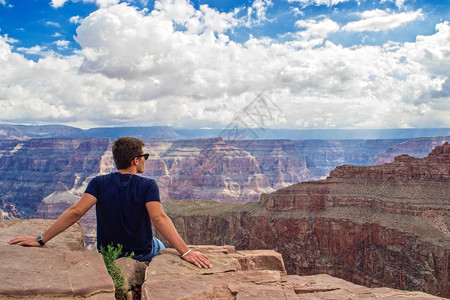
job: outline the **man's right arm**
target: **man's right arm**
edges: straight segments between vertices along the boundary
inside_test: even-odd
[[[62,214],[55,222],[42,236],[42,241],[45,243],[75,223],[96,203],[97,199],[93,196],[87,193],[84,193],[80,200],[74,204],[65,211]],[[18,236],[8,242],[8,244],[17,244],[23,246],[41,246],[36,240],[36,236]]]

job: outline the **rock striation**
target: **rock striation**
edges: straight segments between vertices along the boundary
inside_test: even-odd
[[[289,274],[310,275],[324,273],[356,283],[372,287],[387,287],[424,292],[450,298],[450,186],[449,182],[450,168],[450,144],[435,147],[426,158],[420,159],[404,155],[396,158],[393,163],[370,167],[342,166],[335,169],[327,179],[296,184],[261,196],[260,202],[241,205],[233,205],[189,200],[166,202],[165,208],[184,239],[193,244],[233,244],[238,249],[272,249],[282,254]]]
[[[182,140],[145,140],[146,146],[151,156],[147,162],[146,175],[156,179],[160,188],[160,194],[162,201],[173,199],[216,199],[223,202],[236,203],[242,203],[250,201],[257,201],[260,193],[274,191],[270,184],[268,177],[262,173],[257,160],[249,153],[240,148],[234,147],[225,142],[222,138],[212,138],[210,139]]]
[[[222,202],[239,203],[258,200],[261,193],[269,193],[286,186],[311,179],[325,177],[336,165],[345,164],[365,165],[372,164],[374,157],[388,148],[406,150],[415,153],[414,149],[427,149],[439,141],[438,137],[411,140],[405,144],[414,146],[401,147],[403,140],[353,140],[329,141],[311,140],[307,141],[277,140],[225,140],[219,137],[198,139],[145,139],[146,144],[151,156],[147,163],[147,171],[144,175],[156,179],[161,189],[162,201],[192,198],[217,200]],[[2,217],[8,219],[34,217],[52,218],[56,216],[81,196],[88,181],[93,176],[114,171],[115,167],[111,153],[111,140],[106,138],[26,138],[33,135],[51,136],[60,131],[70,133],[73,128],[33,127],[3,126],[9,139],[0,139],[0,205]],[[19,139],[11,139],[11,130],[21,134]],[[144,137],[148,133],[145,128],[139,128]],[[104,129],[112,134],[111,130]],[[383,157],[382,152],[378,157]]]
[[[365,165],[372,165],[376,156],[381,152],[402,142],[406,141],[406,139],[377,139],[363,140],[359,139],[347,140],[294,140],[293,142],[298,149],[307,156],[308,162],[308,168],[312,171],[314,180],[327,176],[331,170],[340,165],[347,164],[364,166]]]
[[[237,141],[227,141],[232,145],[238,146],[243,145],[243,149],[254,156],[263,174],[269,179],[271,188],[278,189],[293,184],[307,180],[312,178],[312,174],[308,167],[306,155],[297,148],[292,140],[254,140],[245,144],[241,141],[235,140]]]
[[[56,191],[73,191],[82,185],[89,176],[100,172],[101,160],[109,145],[109,140],[105,139],[31,139],[29,140],[0,140],[0,188],[2,192],[0,196],[0,203],[5,207],[11,204],[25,217],[33,216],[40,202],[47,196]],[[1,208],[8,213],[8,208]]]
[[[420,292],[410,292],[384,288],[372,289],[347,282],[324,274],[312,276],[287,275],[281,255],[273,250],[243,250],[237,251],[231,246],[191,246],[192,249],[201,251],[207,255],[213,266],[211,269],[200,269],[180,259],[179,254],[173,249],[165,250],[151,261],[145,271],[145,276],[125,276],[132,282],[136,282],[135,278],[140,277],[142,281],[141,289],[141,299],[181,300],[226,299],[249,299],[262,300],[285,299],[372,299],[376,297],[384,297],[394,299],[414,298],[427,299],[443,299],[438,297]],[[123,273],[132,274],[127,269],[136,270],[135,264],[128,259],[122,259],[118,264],[126,266]]]
[[[414,157],[418,158],[422,158],[428,155],[433,148],[446,142],[450,142],[450,136],[436,136],[438,137],[416,138],[410,139],[406,141],[396,144],[381,152],[374,158],[374,164],[380,164],[393,162],[394,158],[402,154],[407,154]]]
[[[199,250],[208,256],[213,265],[212,269],[200,269],[181,259],[178,253],[170,248],[163,251],[148,264],[127,258],[118,259],[115,264],[123,271],[127,299],[194,299],[198,300],[215,299],[308,299],[312,296],[316,299],[361,299],[361,296],[372,298],[376,296],[399,298],[441,299],[434,296],[419,292],[408,292],[390,289],[370,289],[325,275],[320,275],[303,277],[287,275],[281,255],[272,250],[246,250],[236,251],[234,246],[191,246],[192,249]],[[115,299],[114,285],[106,270],[101,255],[84,248],[82,244],[82,233],[78,225],[73,226],[47,243],[44,247],[30,248],[5,244],[12,237],[19,234],[34,235],[50,226],[51,221],[36,219],[0,222],[0,299],[89,299],[94,300]]]
[[[36,235],[41,233],[51,225],[52,221],[39,219],[17,220],[0,222],[0,299],[90,299],[94,300],[107,299],[115,299],[113,282],[106,269],[101,255],[85,248],[81,229],[79,225],[74,225],[42,247],[23,247],[15,245],[8,245],[7,241],[18,235]]]

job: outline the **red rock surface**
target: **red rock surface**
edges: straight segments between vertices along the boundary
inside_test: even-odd
[[[198,300],[215,299],[271,299],[370,299],[381,297],[392,298],[441,299],[425,293],[400,291],[387,288],[379,289],[372,289],[360,286],[326,275],[306,276],[287,276],[282,256],[273,250],[246,250],[236,251],[234,246],[189,246],[195,250],[200,250],[208,256],[213,265],[211,269],[198,268],[180,258],[179,254],[173,249],[164,250],[148,264],[123,257],[115,262],[121,270],[128,290],[127,299],[194,299]],[[93,300],[114,299],[113,282],[107,273],[100,254],[85,249],[82,245],[82,234],[78,225],[74,225],[42,247],[30,248],[5,244],[10,237],[19,234],[29,234],[33,235],[46,229],[53,222],[46,220],[27,220],[0,222],[0,299],[88,299]]]
[[[146,140],[146,147],[151,155],[147,162],[145,175],[156,178],[159,186],[162,201],[173,199],[215,199],[223,202],[236,203],[242,203],[250,201],[257,201],[261,192],[269,192],[273,190],[266,175],[262,173],[257,161],[251,154],[240,148],[234,147],[228,144],[221,138],[214,138],[210,139],[182,140]]]
[[[171,249],[154,258],[146,270],[145,281],[142,287],[142,299],[159,299],[163,300],[188,299],[196,300],[213,299],[252,299],[256,300],[295,299],[373,299],[377,298],[392,299],[403,299],[407,298],[422,299],[441,299],[441,298],[420,292],[409,292],[386,288],[371,289],[366,287],[356,285],[328,275],[302,276],[292,275],[287,276],[280,254],[270,250],[238,251],[229,251],[230,247],[225,248],[206,246],[194,246],[193,249],[199,249],[208,256],[213,265],[213,269],[199,269],[180,259],[179,255]]]
[[[436,147],[424,160],[401,155],[393,163],[370,167],[343,166],[336,168],[326,180],[301,183],[284,188],[270,194],[263,194],[259,203],[250,203],[242,206],[227,206],[198,201],[183,201],[165,203],[165,208],[183,236],[188,242],[196,244],[233,244],[239,249],[273,249],[282,254],[289,274],[309,275],[325,273],[357,283],[373,287],[388,287],[425,292],[450,298],[450,186],[449,182],[450,168],[450,144]]]
[[[7,241],[17,235],[39,235],[54,222],[47,220],[34,219],[32,220],[20,220],[0,222],[0,299],[93,299],[114,299],[114,285],[106,269],[101,255],[95,252],[86,249],[83,245],[83,238],[80,226],[76,224],[49,242],[43,247],[23,247],[15,245],[8,245]]]

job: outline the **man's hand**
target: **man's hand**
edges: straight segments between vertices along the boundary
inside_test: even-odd
[[[15,244],[23,246],[25,246],[40,247],[41,245],[36,241],[36,237],[30,236],[17,236],[9,241],[8,244]]]
[[[183,257],[183,259],[195,265],[200,268],[211,268],[212,266],[212,264],[211,264],[206,256],[200,252],[196,251],[191,251]]]

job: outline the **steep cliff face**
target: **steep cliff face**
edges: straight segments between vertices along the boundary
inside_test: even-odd
[[[439,137],[432,137],[416,138],[410,139],[401,143],[393,145],[386,150],[379,153],[374,159],[374,164],[380,164],[392,162],[396,156],[403,154],[407,154],[414,157],[418,158],[422,158],[426,156],[433,148],[444,143],[450,141],[450,136],[441,136]]]
[[[450,144],[445,144],[435,148],[425,159],[418,159],[405,156],[396,157],[394,163],[370,167],[342,166],[331,172],[330,177],[325,180],[296,184],[262,196],[260,202],[237,206],[221,206],[217,203],[212,205],[205,202],[165,202],[166,209],[184,238],[190,243],[234,244],[238,249],[273,249],[283,254],[288,273],[301,275],[325,273],[368,286],[382,286],[421,291],[446,297],[450,297],[450,183]]]
[[[405,141],[405,139],[380,139],[378,140],[297,140],[293,142],[298,149],[307,156],[308,160],[311,161],[311,165],[316,167],[314,174],[316,179],[327,175],[337,166],[345,164],[360,165],[372,165],[375,157],[381,152],[397,144]]]
[[[255,140],[248,143],[244,148],[248,152],[255,157],[262,172],[269,180],[271,187],[277,189],[296,183],[307,180],[312,178],[310,170],[308,168],[305,154],[299,150],[291,140]],[[228,141],[232,145],[241,145],[243,141]]]
[[[31,216],[44,197],[59,189],[71,189],[79,186],[89,175],[98,173],[101,159],[109,144],[109,140],[105,139],[33,139],[24,141],[16,140],[0,140],[0,186],[2,203],[11,203],[25,216]]]
[[[220,138],[212,138],[210,139],[180,140],[146,140],[146,147],[151,155],[147,163],[146,172],[143,174],[157,179],[161,192],[161,197],[163,201],[170,199],[215,199],[223,202],[240,203],[251,201],[257,201],[260,193],[273,191],[267,176],[263,174],[257,161],[251,154],[244,150],[230,145]]]

